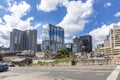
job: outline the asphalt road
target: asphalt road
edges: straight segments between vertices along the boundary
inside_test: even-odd
[[[57,67],[59,66],[50,67],[46,67],[42,66],[38,67],[13,67],[8,70],[10,71],[5,72],[1,72],[0,75],[0,80],[107,80],[108,76],[113,72],[116,67],[117,66],[101,66],[97,65],[99,66],[65,66]],[[120,74],[119,74],[116,80],[120,80]]]

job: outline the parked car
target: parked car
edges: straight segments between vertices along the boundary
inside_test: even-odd
[[[96,57],[104,57],[104,53],[97,53]]]
[[[7,64],[5,63],[0,63],[0,72],[7,71],[9,68]]]

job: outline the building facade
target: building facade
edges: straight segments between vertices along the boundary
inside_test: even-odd
[[[14,52],[15,51],[32,50],[30,51],[36,52],[37,46],[37,30],[32,30],[20,31],[22,30],[13,29],[13,30],[10,34],[10,51]]]
[[[92,36],[90,35],[83,35],[85,36],[80,36],[79,38],[81,41],[82,45],[82,49],[80,49],[80,51],[89,52],[87,53],[92,52]]]
[[[73,47],[72,52],[76,53],[82,51],[80,50],[82,46],[82,41],[77,37],[76,36],[73,40],[73,45],[72,49]]]
[[[65,48],[70,52],[72,52],[73,44],[71,43],[65,43]]]
[[[89,52],[87,53],[92,52],[92,36],[88,35],[83,35],[85,36],[75,37],[73,40],[73,52]]]
[[[9,48],[8,47],[0,46],[0,52],[9,52]]]
[[[24,32],[24,36],[23,41],[24,39],[23,43],[24,41],[24,50],[32,50],[34,52],[38,51],[37,50],[37,30],[27,30],[25,31]]]
[[[107,37],[104,41],[104,47],[98,48],[95,49],[95,53],[98,54],[96,53],[103,52],[104,52],[105,55],[115,55],[120,54],[120,26],[114,26],[114,28],[110,30],[109,36],[107,36]],[[101,50],[102,48],[102,51]]]
[[[14,28],[12,32],[10,32],[10,51],[13,51],[11,52],[16,51],[21,51],[22,49],[23,44],[22,43],[23,35],[23,31],[15,29]]]
[[[43,26],[43,30],[42,39],[42,51],[51,51],[56,52],[62,48],[64,47],[64,29],[60,27],[55,26],[50,24],[46,24],[48,25]]]
[[[37,44],[37,52],[41,52],[41,44]]]

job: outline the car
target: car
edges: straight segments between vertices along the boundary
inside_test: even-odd
[[[103,53],[99,53],[95,56],[98,57],[104,57],[104,54]]]
[[[0,63],[0,72],[7,71],[9,68],[6,63]]]

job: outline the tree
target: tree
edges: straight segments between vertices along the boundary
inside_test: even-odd
[[[68,50],[67,50],[63,48],[64,49],[62,49],[57,52],[58,54],[58,58],[62,58],[69,57],[69,53]]]
[[[0,60],[1,62],[3,58],[3,54],[1,53],[0,53]]]

